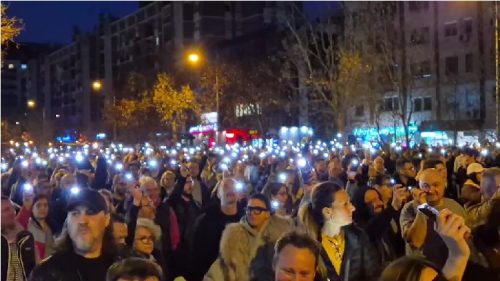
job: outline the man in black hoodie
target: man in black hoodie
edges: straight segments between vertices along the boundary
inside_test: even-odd
[[[220,205],[214,205],[208,208],[207,211],[198,218],[196,223],[193,240],[192,265],[192,275],[190,280],[197,281],[202,280],[204,275],[209,269],[211,265],[217,258],[219,251],[219,247],[221,236],[226,224],[237,222],[240,220],[243,214],[242,210],[238,210],[237,205],[238,197],[237,199],[236,181],[230,178],[226,178],[221,183],[217,192],[218,197],[220,200]]]

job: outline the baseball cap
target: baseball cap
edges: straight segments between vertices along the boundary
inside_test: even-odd
[[[473,173],[479,173],[484,171],[484,167],[481,164],[477,163],[471,163],[467,168],[466,174],[469,175]]]
[[[96,214],[102,211],[106,213],[109,212],[104,198],[97,191],[87,188],[83,188],[78,192],[70,195],[67,210],[69,212],[76,208],[78,206],[86,206],[91,214]]]

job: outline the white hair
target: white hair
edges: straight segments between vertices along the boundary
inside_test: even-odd
[[[144,176],[139,179],[139,183],[141,187],[145,185],[150,184],[155,186],[158,187],[158,185],[157,181],[153,178],[149,176]]]
[[[148,229],[151,233],[154,238],[155,241],[159,241],[161,237],[161,228],[150,219],[142,218],[138,218],[137,221],[136,229],[140,227],[142,227]]]

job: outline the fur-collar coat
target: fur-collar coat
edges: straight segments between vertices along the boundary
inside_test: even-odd
[[[285,233],[292,230],[292,221],[274,216],[272,216],[259,233],[248,224],[244,216],[239,223],[234,223],[227,225],[222,235],[220,243],[220,252],[219,257],[210,268],[204,279],[206,281],[214,280],[235,281],[270,281],[274,280],[274,275],[272,267],[272,262],[274,251],[274,246],[277,240]]]

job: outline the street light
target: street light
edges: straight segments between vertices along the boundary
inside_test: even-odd
[[[188,61],[192,63],[198,63],[200,59],[200,55],[195,53],[190,53],[188,56]]]
[[[36,103],[35,100],[30,99],[30,100],[27,101],[27,107],[32,109],[32,108],[36,107]]]
[[[103,82],[102,84],[101,80],[94,80],[91,85],[93,90],[97,92],[101,91],[102,87],[103,89]],[[116,134],[117,136],[116,130],[117,132],[116,123],[117,122],[113,122],[113,140],[116,140]],[[113,91],[112,87],[110,91],[112,94],[112,103],[114,107],[116,104],[116,97],[113,92]],[[107,89],[106,91],[108,91]]]
[[[98,91],[100,91],[102,88],[102,84],[99,80],[95,80],[92,84],[92,86],[93,90]]]
[[[216,103],[217,122],[216,137],[216,143],[219,143],[219,134],[218,136],[219,128],[219,112],[220,114],[219,107],[219,97],[220,93],[219,84],[219,77],[218,73],[219,71],[217,63],[218,59],[218,56],[216,56],[215,63],[213,67],[214,68],[215,76],[214,87],[215,85]],[[187,54],[187,59],[190,64],[194,65],[199,63],[201,59],[201,55],[199,53],[195,52],[191,52]]]

